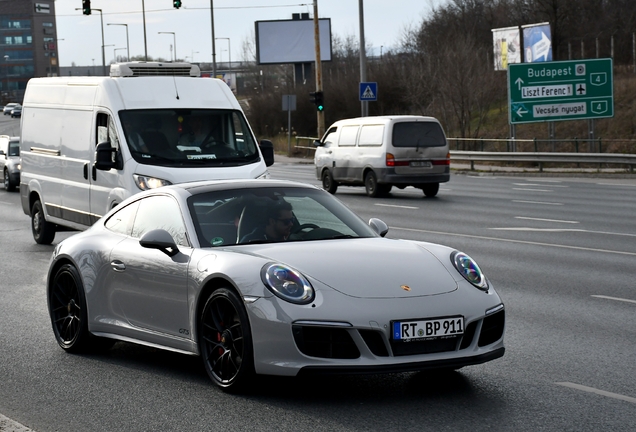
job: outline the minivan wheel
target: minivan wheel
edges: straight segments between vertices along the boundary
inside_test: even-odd
[[[389,184],[378,184],[376,174],[372,171],[368,171],[365,177],[364,185],[365,185],[366,192],[369,197],[379,197],[387,195],[390,191],[393,185]]]
[[[322,186],[324,190],[325,190],[331,194],[335,194],[336,191],[338,186],[337,182],[335,182],[331,173],[329,170],[325,170],[322,174]]]
[[[428,183],[430,184],[425,184],[422,188],[423,192],[426,197],[435,197],[439,190],[439,183]]]
[[[53,241],[56,233],[54,224],[46,221],[41,203],[38,199],[33,205],[31,212],[32,231],[34,239],[38,244],[51,244]]]

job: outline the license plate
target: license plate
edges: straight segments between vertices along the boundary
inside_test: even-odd
[[[454,336],[463,334],[464,330],[464,318],[460,316],[456,317],[450,317],[424,320],[392,321],[392,339],[396,341],[410,341],[412,340]]]
[[[432,163],[429,161],[411,161],[410,164],[411,167],[419,167],[428,168],[432,167]]]

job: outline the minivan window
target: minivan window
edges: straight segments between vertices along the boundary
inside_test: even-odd
[[[148,109],[144,110],[125,110],[119,112],[125,138],[134,159],[138,162],[150,165],[193,167],[239,166],[257,162],[260,157],[256,143],[244,117],[240,111],[232,110],[202,109]]]
[[[384,125],[363,125],[360,132],[359,143],[360,146],[378,146],[382,145],[383,138],[384,132]]]
[[[437,147],[446,145],[446,141],[445,136],[441,127],[437,122],[400,122],[394,124],[393,131],[392,142],[394,147]]]
[[[353,126],[342,126],[338,145],[342,146],[355,146],[357,136],[359,128],[358,124]]]

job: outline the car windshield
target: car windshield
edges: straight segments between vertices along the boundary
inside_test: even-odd
[[[307,241],[370,237],[378,236],[372,229],[338,200],[326,192],[318,189],[286,187],[269,187],[267,188],[250,188],[199,193],[189,198],[188,203],[199,241],[202,247],[215,247],[242,244],[267,243],[282,241]]]
[[[19,154],[20,145],[19,141],[10,141],[9,144],[8,152],[8,156],[19,156],[20,152]]]
[[[253,163],[258,160],[260,156],[253,136],[242,113],[234,110],[190,109],[157,109],[155,110],[128,110],[119,112],[125,138],[133,158],[142,164],[169,166],[234,166]]]

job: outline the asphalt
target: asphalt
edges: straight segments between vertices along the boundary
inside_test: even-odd
[[[451,173],[469,175],[530,176],[553,177],[578,177],[582,176],[589,177],[618,178],[623,178],[636,179],[636,173],[624,168],[575,168],[553,167],[545,167],[541,170],[537,167],[500,166],[480,164],[475,164],[473,169],[471,169],[470,163],[456,163],[451,160]],[[309,164],[313,165],[313,157],[309,157],[289,156],[281,154],[275,154],[275,163],[282,164]]]

